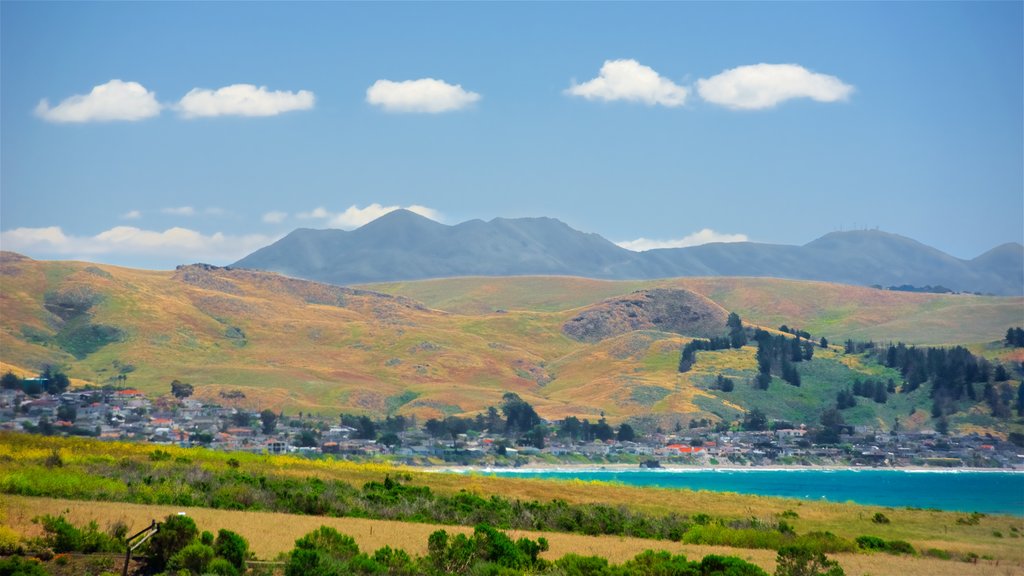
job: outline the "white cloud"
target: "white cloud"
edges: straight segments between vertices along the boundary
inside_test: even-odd
[[[309,212],[300,213],[296,216],[302,219],[325,219],[328,226],[344,229],[352,229],[357,228],[395,210],[404,209],[436,221],[441,221],[441,213],[434,209],[420,205],[398,206],[383,206],[377,203],[373,203],[363,208],[353,205],[342,212],[333,213],[322,207],[318,207]]]
[[[176,107],[179,113],[186,118],[225,116],[272,116],[291,111],[313,109],[315,102],[315,95],[311,92],[303,89],[297,92],[281,91],[270,91],[264,86],[257,87],[251,84],[235,84],[214,90],[197,88],[192,89],[179,101]]]
[[[669,107],[684,106],[689,91],[686,87],[678,85],[658,74],[655,70],[632,59],[605,60],[597,77],[581,84],[574,83],[571,87],[565,90],[566,94],[583,97],[589,100],[617,101],[622,100]]]
[[[644,238],[616,243],[621,247],[634,251],[640,252],[654,249],[669,248],[680,248],[718,242],[722,243],[741,242],[748,242],[748,236],[744,234],[730,234],[720,233],[708,228],[706,228],[677,240],[653,240]]]
[[[140,210],[131,210],[121,215],[121,219],[127,219],[132,220],[141,218],[142,214]]]
[[[165,214],[180,216],[191,216],[195,214],[195,209],[190,206],[183,206],[179,207],[170,207],[161,209],[161,212]]]
[[[36,115],[49,122],[62,123],[76,123],[110,121],[136,121],[155,116],[160,113],[161,105],[157,102],[155,93],[149,91],[138,82],[124,82],[116,78],[104,84],[93,87],[89,94],[71,96],[51,108],[47,99],[41,100],[35,108]]]
[[[270,223],[274,224],[283,222],[288,216],[288,212],[278,211],[272,211],[265,213],[262,217],[262,221],[266,223]]]
[[[177,227],[162,231],[151,231],[128,226],[117,226],[93,236],[70,236],[65,234],[59,226],[41,228],[18,228],[0,233],[0,244],[4,249],[33,255],[86,257],[93,256],[142,256],[158,258],[172,258],[179,262],[205,261],[227,263],[237,260],[277,240],[277,236],[251,235],[232,236],[218,232],[211,235],[206,235],[193,230]]]
[[[762,64],[732,68],[710,78],[697,80],[697,89],[701,97],[708,102],[735,109],[761,109],[773,107],[786,100],[797,98],[808,98],[821,102],[845,101],[854,89],[852,85],[845,84],[838,77],[812,72],[796,64]]]
[[[481,94],[464,90],[461,85],[454,85],[431,78],[397,82],[388,80],[378,80],[366,90],[366,100],[369,104],[382,107],[385,111],[394,112],[425,113],[439,113],[457,110],[467,107],[481,99]]]

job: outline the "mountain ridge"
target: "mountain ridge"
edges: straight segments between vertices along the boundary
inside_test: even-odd
[[[547,217],[476,219],[448,226],[407,210],[395,210],[353,231],[299,229],[237,261],[231,266],[269,271],[305,279],[342,285],[464,276],[560,275],[613,280],[706,276],[742,276],[816,280],[857,285],[941,285],[953,290],[1018,296],[1024,294],[1024,245],[1007,242],[969,260],[962,260],[913,239],[889,232],[865,230],[831,232],[800,246],[751,242],[707,244],[683,248],[665,248],[633,253],[595,233],[580,232],[557,219]]]

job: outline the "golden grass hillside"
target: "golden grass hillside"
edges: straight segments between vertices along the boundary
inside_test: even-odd
[[[126,384],[152,396],[169,393],[172,379],[193,384],[198,398],[241,407],[334,415],[341,411],[374,414],[403,413],[425,418],[475,413],[499,402],[506,391],[516,392],[548,419],[571,415],[597,419],[603,411],[613,423],[635,416],[675,414],[729,418],[746,406],[708,391],[705,380],[714,376],[703,367],[685,376],[677,372],[679,350],[689,337],[708,334],[707,321],[735,309],[749,321],[771,327],[784,322],[835,339],[836,335],[894,330],[887,338],[914,341],[913,332],[926,333],[933,339],[998,339],[1009,324],[1024,324],[1022,299],[907,294],[820,283],[757,279],[680,279],[646,282],[609,282],[570,278],[468,278],[374,286],[387,294],[295,280],[275,274],[192,265],[164,273],[77,262],[37,261],[10,253],[0,254],[0,362],[24,375],[51,363],[69,374],[76,384]],[[608,308],[639,300],[634,290],[691,290],[689,301],[710,311],[689,332],[685,323],[656,324],[654,315],[638,326],[647,330],[614,331],[584,342],[566,335],[566,323],[596,311],[629,328],[629,313]],[[708,367],[743,373],[754,367],[747,351],[708,357]],[[225,400],[221,393],[242,391],[244,400]],[[782,405],[776,417],[792,415]]]
[[[439,309],[462,314],[484,314],[499,310],[533,310],[556,311],[582,307],[593,302],[641,289],[676,287],[702,294],[728,310],[738,312],[745,321],[768,327],[775,327],[785,324],[807,330],[817,337],[824,336],[836,342],[850,338],[901,341],[914,344],[958,344],[1001,340],[1009,326],[1024,325],[1024,299],[1017,297],[929,294],[888,291],[823,282],[762,278],[683,278],[637,281],[612,281],[559,277],[479,277],[373,284],[365,287],[381,292],[407,296]]]

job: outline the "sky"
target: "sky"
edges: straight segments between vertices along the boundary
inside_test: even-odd
[[[635,250],[723,241],[804,244],[834,230],[876,228],[910,237],[967,260],[1003,243],[1024,240],[1024,2],[619,3],[300,3],[0,2],[0,247],[37,258],[76,259],[155,269],[196,262],[226,265],[300,227],[352,229],[400,206],[450,225],[476,218],[548,216]]]

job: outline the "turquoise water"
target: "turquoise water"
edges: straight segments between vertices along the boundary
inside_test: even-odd
[[[1024,473],[1002,472],[870,470],[721,470],[704,469],[698,470],[643,470],[639,469],[617,470],[586,469],[582,470],[517,470],[489,470],[484,473],[500,476],[610,481],[628,485],[691,489],[741,493],[838,502],[852,501],[857,503],[896,507],[932,508],[957,511],[1008,514],[1024,516]]]

